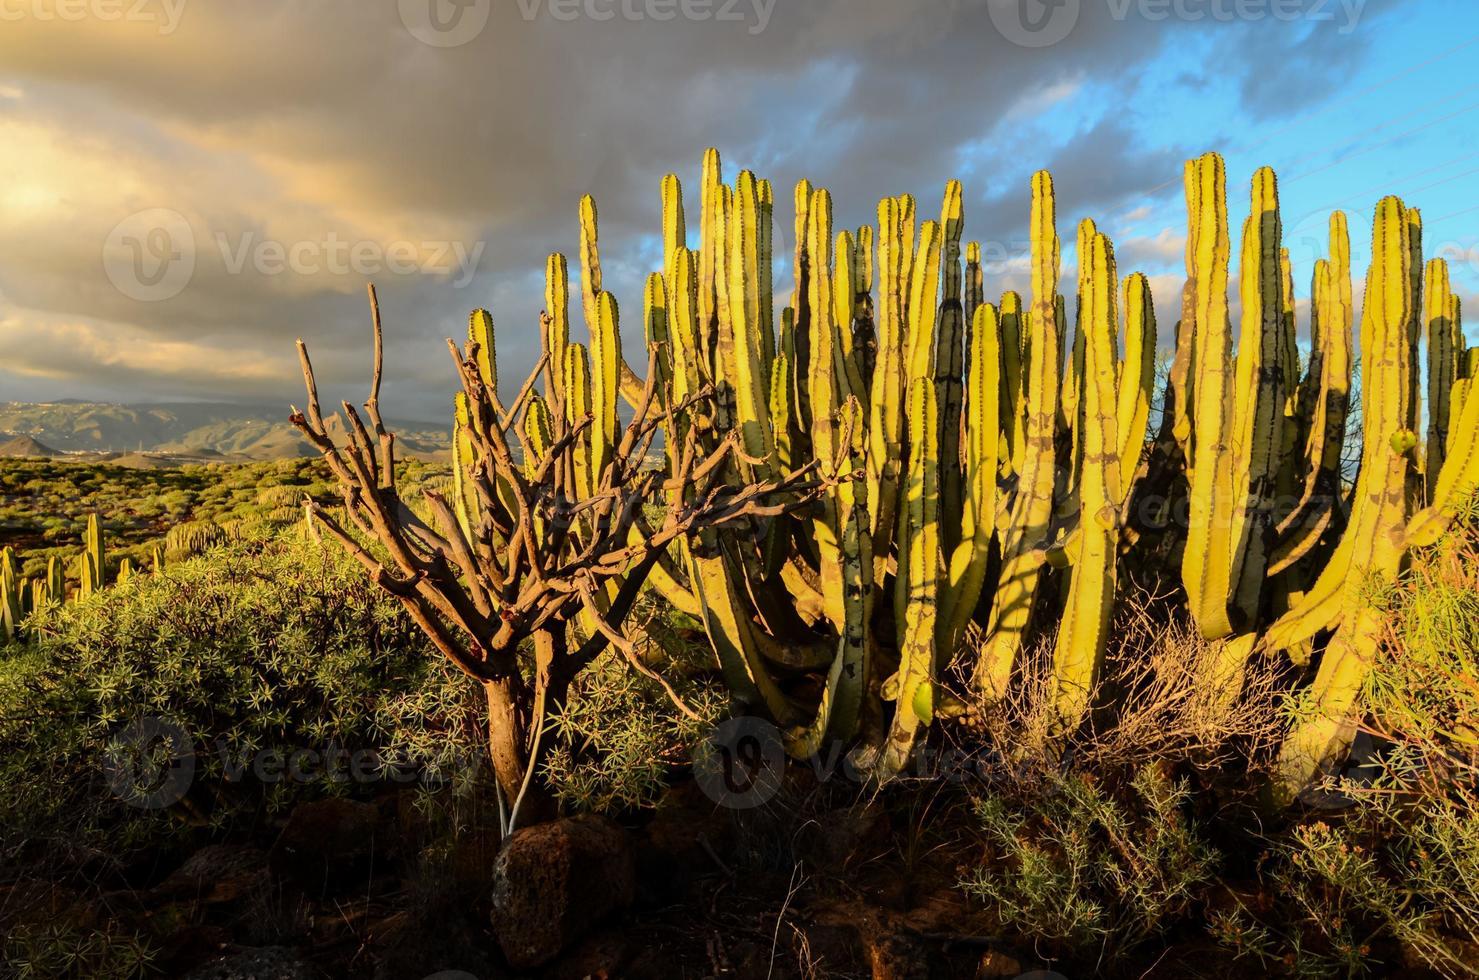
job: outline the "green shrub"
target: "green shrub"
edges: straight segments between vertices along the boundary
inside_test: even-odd
[[[1070,773],[1045,782],[1033,796],[988,795],[976,803],[976,816],[989,851],[989,859],[963,878],[964,890],[982,901],[1013,932],[1050,945],[1069,958],[1113,959],[1186,918],[1215,874],[1217,855],[1183,812],[1190,792],[1156,767],[1146,767],[1116,793],[1088,776]]]
[[[114,842],[135,843],[188,821],[217,827],[287,805],[304,793],[346,793],[346,753],[359,752],[360,772],[400,776],[406,768],[441,767],[478,755],[480,706],[472,690],[431,651],[396,604],[384,598],[337,549],[317,547],[289,533],[218,550],[107,590],[87,602],[62,607],[42,622],[38,644],[0,663],[0,778],[8,789],[0,798],[0,825],[15,836],[118,834]],[[173,804],[154,810],[157,779],[134,787],[127,777],[145,760],[128,754],[135,744],[157,754],[162,746],[146,737],[163,725],[188,737],[194,769],[187,794]],[[404,766],[375,769],[373,752],[387,750]],[[292,775],[282,771],[296,752],[299,760]]]

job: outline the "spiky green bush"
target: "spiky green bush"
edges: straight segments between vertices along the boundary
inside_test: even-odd
[[[0,783],[0,824],[19,839],[107,836],[124,846],[188,824],[226,825],[265,809],[278,809],[307,794],[342,793],[355,787],[326,762],[314,762],[288,778],[271,775],[284,763],[267,755],[265,781],[250,766],[266,752],[362,750],[413,768],[448,764],[480,739],[470,691],[428,651],[419,631],[335,549],[321,548],[288,533],[240,543],[106,590],[90,600],[58,610],[43,622],[36,646],[0,662]],[[105,768],[121,734],[143,719],[158,719],[187,733],[195,747],[194,779],[184,799],[161,810],[136,807],[119,798]]]
[[[1184,812],[1191,792],[1155,766],[1140,770],[1126,786],[1115,788],[1080,773],[1061,776],[1030,797],[986,796],[977,803],[976,816],[989,849],[987,859],[962,880],[965,891],[984,902],[1009,930],[1057,948],[1064,956],[1112,959],[1185,919],[1217,871],[1218,856]]]

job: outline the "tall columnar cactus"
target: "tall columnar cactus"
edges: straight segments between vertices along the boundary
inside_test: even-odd
[[[1016,487],[1010,505],[1010,517],[1001,540],[1002,568],[991,615],[990,638],[983,648],[977,667],[976,685],[991,700],[1004,697],[1018,653],[1022,650],[1037,593],[1038,580],[1051,534],[1056,472],[1055,445],[1061,370],[1060,301],[1057,291],[1061,257],[1052,177],[1045,171],[1035,174],[1032,183],[1031,243],[1033,300],[1030,329],[1025,331],[1024,400],[1025,419]]]
[[[1297,505],[1275,530],[1279,541],[1267,571],[1276,576],[1315,553],[1322,540],[1343,522],[1341,458],[1345,442],[1351,392],[1353,305],[1350,272],[1350,244],[1345,214],[1336,211],[1330,218],[1330,257],[1316,262],[1312,286],[1311,313],[1312,354],[1307,403],[1312,413],[1305,425],[1306,439],[1303,451],[1304,482]]]
[[[1436,483],[1448,450],[1449,433],[1453,407],[1451,394],[1459,375],[1464,340],[1459,319],[1459,302],[1451,287],[1448,264],[1444,259],[1433,259],[1427,264],[1425,291],[1425,319],[1428,350],[1427,372],[1428,408],[1427,442],[1425,447],[1427,484],[1431,490]]]
[[[968,322],[965,318],[961,258],[961,244],[964,221],[963,190],[960,181],[950,181],[946,188],[941,217],[942,239],[941,271],[942,275],[942,298],[938,321],[936,353],[937,400],[942,428],[940,445],[941,463],[941,505],[945,514],[960,514],[963,504],[963,475],[959,465],[961,446],[961,419],[965,355],[964,334]],[[960,525],[950,520],[943,529],[943,541],[948,553],[960,539]]]
[[[1112,246],[1103,234],[1094,233],[1083,243],[1079,332],[1083,345],[1077,424],[1081,431],[1076,440],[1081,457],[1077,487],[1078,526],[1069,549],[1072,567],[1069,597],[1056,642],[1054,661],[1056,724],[1064,732],[1077,728],[1088,708],[1090,695],[1101,665],[1115,592],[1119,513],[1122,505],[1119,432],[1117,427],[1118,377],[1120,370],[1116,348],[1118,279]]]
[[[921,727],[932,722],[936,702],[935,644],[939,586],[939,426],[936,386],[933,377],[926,375],[911,380],[908,393],[909,467],[905,482],[900,541],[904,549],[899,581],[907,584],[903,607],[899,671],[886,686],[897,701],[881,764],[885,773],[903,770]]]
[[[7,546],[0,553],[0,637],[6,642],[13,642],[17,637],[23,615],[22,586],[13,549]]]
[[[455,523],[475,549],[590,540],[603,518],[522,507],[512,478],[479,487],[495,429],[523,443],[522,482],[537,483],[543,458],[560,457],[558,485],[574,497],[616,493],[631,451],[616,406],[650,397],[665,441],[663,491],[673,512],[701,506],[726,487],[806,470],[826,486],[814,498],[724,535],[705,529],[644,559],[646,583],[703,624],[735,699],[781,724],[788,752],[806,757],[836,742],[857,745],[855,759],[884,778],[903,769],[928,726],[959,707],[946,688],[975,622],[985,628],[973,680],[985,702],[1003,699],[1027,644],[1052,638],[1057,732],[1065,735],[1084,720],[1110,638],[1117,583],[1130,567],[1138,581],[1178,553],[1190,614],[1220,652],[1206,679],[1223,709],[1236,704],[1247,659],[1260,649],[1320,660],[1308,713],[1285,747],[1281,785],[1287,794],[1339,749],[1369,657],[1375,625],[1359,588],[1369,574],[1393,574],[1409,547],[1433,540],[1479,483],[1479,351],[1463,352],[1458,306],[1441,261],[1421,272],[1420,218],[1392,198],[1382,204],[1359,349],[1354,342],[1349,240],[1343,215],[1332,215],[1330,255],[1313,269],[1309,358],[1302,371],[1295,347],[1295,273],[1282,241],[1276,180],[1267,168],[1255,174],[1240,258],[1240,330],[1229,324],[1230,241],[1223,160],[1211,153],[1186,165],[1187,276],[1160,430],[1147,444],[1158,338],[1149,281],[1138,273],[1119,279],[1111,243],[1089,219],[1079,224],[1077,322],[1069,350],[1052,177],[1032,178],[1030,304],[1010,291],[988,305],[980,246],[964,242],[963,188],[947,185],[939,221],[918,221],[913,197],[880,201],[876,226],[834,230],[831,195],[803,180],[795,190],[794,292],[777,322],[772,280],[772,185],[747,170],[727,184],[716,151],[704,156],[697,249],[689,250],[682,184],[671,174],[661,183],[662,264],[646,279],[641,316],[650,359],[646,387],[622,358],[616,298],[603,288],[594,201],[580,204],[581,301],[590,347],[570,340],[565,258],[549,257],[542,331],[545,387],[498,405],[491,315],[475,313],[468,338],[478,404],[465,399],[457,412]],[[1363,355],[1363,458],[1348,520],[1342,459],[1355,350]],[[1415,461],[1419,333],[1428,339],[1427,507],[1421,512]],[[1165,517],[1186,493],[1190,525],[1145,535],[1135,489]],[[615,577],[590,597],[578,622],[597,634],[623,588]],[[652,531],[638,515],[623,533],[636,550]],[[498,526],[499,514],[530,512],[528,530]],[[1062,615],[1052,623],[1038,593],[1060,597]],[[684,465],[696,456],[714,461],[696,477]],[[1298,499],[1276,527],[1276,501]]]
[[[968,379],[964,389],[965,413],[963,424],[964,476],[964,498],[958,542],[950,553],[937,627],[937,652],[946,659],[959,649],[981,597],[988,568],[991,546],[995,537],[1001,445],[1000,350],[1002,339],[998,309],[980,301],[975,306],[972,321]]]
[[[1235,625],[1245,632],[1257,624],[1274,528],[1274,510],[1278,502],[1278,479],[1284,442],[1283,425],[1291,390],[1294,349],[1293,325],[1286,310],[1282,231],[1275,174],[1265,167],[1254,175],[1251,212],[1245,227],[1241,267],[1242,331],[1237,355],[1232,418],[1232,526],[1228,550],[1231,557],[1231,588],[1228,600],[1238,614]]]
[[[1192,353],[1190,372],[1189,458],[1190,508],[1182,577],[1192,612],[1203,635],[1212,640],[1233,632],[1227,603],[1233,587],[1232,527],[1234,520],[1235,500],[1232,435],[1229,423],[1232,396],[1230,370],[1232,365],[1227,293],[1229,249],[1225,196],[1225,170],[1221,156],[1209,154],[1187,164],[1187,203],[1190,216],[1187,279],[1188,302],[1184,304],[1181,332]]]

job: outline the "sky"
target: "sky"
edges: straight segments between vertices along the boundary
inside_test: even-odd
[[[606,281],[625,311],[624,342],[638,348],[642,280],[660,265],[659,181],[669,171],[683,178],[695,236],[697,175],[704,147],[719,147],[728,179],[749,168],[777,186],[776,257],[791,249],[790,188],[802,177],[832,190],[839,228],[872,220],[880,196],[915,193],[922,219],[935,213],[948,178],[965,182],[966,238],[984,243],[988,296],[1025,285],[1030,174],[1047,167],[1057,187],[1066,284],[1072,282],[1074,224],[1088,215],[1115,241],[1120,272],[1150,275],[1164,338],[1176,320],[1184,252],[1183,160],[1212,149],[1226,155],[1232,229],[1241,228],[1254,169],[1269,164],[1279,173],[1285,235],[1302,304],[1332,208],[1349,214],[1358,294],[1376,201],[1391,192],[1424,211],[1426,254],[1449,257],[1455,288],[1472,311],[1468,344],[1479,342],[1479,6],[1471,0],[280,0],[0,0],[0,400],[301,401],[293,339],[309,342],[327,397],[363,399],[370,355],[365,283],[375,281],[384,312],[388,351],[383,397],[388,413],[421,420],[445,417],[455,381],[443,338],[462,334],[471,308],[492,309],[504,384],[517,385],[535,358],[546,254],[577,249],[579,196],[596,196]],[[777,262],[777,300],[789,294],[789,265]]]

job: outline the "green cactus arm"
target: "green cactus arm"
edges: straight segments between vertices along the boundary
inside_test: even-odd
[[[1000,307],[1001,336],[1001,404],[1003,435],[1008,452],[1003,469],[1009,474],[1020,474],[1026,445],[1025,370],[1024,352],[1027,334],[1021,298],[1017,293],[1009,291],[1002,296]]]
[[[1123,509],[1131,498],[1131,488],[1146,441],[1151,399],[1155,381],[1155,356],[1157,345],[1157,330],[1153,300],[1149,281],[1143,273],[1135,273],[1125,279],[1123,287],[1125,318],[1125,348],[1116,401],[1116,427],[1119,439],[1120,476],[1119,480],[1120,500],[1118,505]]]
[[[1452,406],[1451,391],[1459,373],[1461,333],[1456,334],[1452,316],[1455,298],[1452,291],[1448,265],[1444,259],[1435,258],[1428,263],[1424,293],[1428,351],[1427,381],[1428,399],[1428,427],[1425,451],[1427,481],[1430,489],[1435,486],[1446,455]]]
[[[1027,347],[1028,361],[1025,378],[1022,460],[1010,516],[1001,544],[1002,566],[990,621],[990,637],[982,649],[976,670],[975,685],[991,700],[1004,698],[1014,663],[1022,647],[1036,597],[1043,556],[1051,532],[1057,463],[1055,445],[1061,365],[1060,302],[1057,292],[1062,253],[1056,229],[1056,209],[1052,177],[1044,170],[1033,176],[1031,233],[1033,306]]]
[[[766,341],[762,336],[768,328],[761,314],[762,298],[760,277],[761,253],[759,238],[760,211],[756,180],[752,173],[744,170],[738,178],[732,219],[729,225],[730,241],[727,287],[730,309],[728,338],[721,335],[721,347],[730,346],[722,355],[733,396],[736,419],[747,458],[743,468],[755,480],[769,479],[773,471],[774,439],[769,407],[770,360],[766,360]]]
[[[1191,610],[1203,635],[1213,640],[1233,631],[1227,607],[1232,588],[1232,556],[1229,530],[1233,522],[1232,436],[1228,422],[1231,401],[1229,387],[1230,341],[1227,289],[1229,253],[1224,166],[1220,155],[1208,154],[1194,162],[1187,207],[1197,211],[1189,226],[1196,243],[1189,247],[1188,279],[1192,284],[1191,319],[1183,319],[1182,331],[1195,346],[1191,374],[1196,384],[1193,392],[1189,524],[1181,574]]]
[[[613,458],[618,437],[619,422],[617,413],[620,390],[620,367],[622,363],[618,305],[612,293],[602,291],[595,299],[596,320],[592,332],[589,352],[591,364],[590,387],[590,406],[596,420],[591,429],[591,476],[594,486],[600,486],[607,465]]]
[[[579,214],[582,310],[589,335],[593,338],[598,330],[598,297],[603,291],[598,239],[598,215],[594,198],[588,194],[582,197],[579,206]]]
[[[836,329],[835,358],[840,401],[855,395],[862,400],[868,394],[862,375],[862,351],[855,349],[854,323],[857,312],[857,275],[856,271],[857,255],[856,240],[850,232],[844,230],[837,234],[834,245],[835,271],[832,277],[832,319]]]
[[[569,315],[568,310],[569,276],[566,257],[560,253],[553,253],[547,258],[545,302],[547,320],[542,340],[545,353],[548,357],[546,372],[546,391],[558,392],[563,384],[564,372],[564,357],[570,341]]]
[[[965,389],[964,446],[965,505],[962,510],[960,542],[949,555],[948,577],[937,624],[937,650],[947,663],[960,648],[966,630],[980,600],[995,534],[1001,422],[1000,381],[1000,319],[996,308],[982,302],[976,306],[971,335],[970,365]]]
[[[1120,489],[1119,437],[1116,425],[1118,359],[1116,349],[1118,276],[1111,244],[1103,234],[1094,233],[1079,261],[1087,267],[1083,283],[1079,334],[1084,340],[1081,411],[1083,463],[1078,486],[1078,534],[1075,544],[1069,596],[1056,640],[1054,657],[1055,725],[1061,733],[1077,729],[1087,711],[1091,692],[1100,671],[1114,599]]]
[[[568,425],[575,426],[585,419],[594,416],[590,360],[584,344],[572,343],[567,348],[565,359],[565,375],[562,400]],[[593,461],[593,443],[596,437],[594,424],[576,437],[572,453],[574,490],[580,500],[593,496],[597,471]]]
[[[875,592],[883,587],[886,564],[893,540],[903,435],[903,379],[904,299],[907,292],[902,243],[903,207],[900,198],[889,198],[878,203],[878,241],[879,296],[875,320],[878,341],[869,400],[870,421],[868,429],[869,444],[867,470],[874,563],[872,582]]]
[[[1405,432],[1414,381],[1410,353],[1411,290],[1409,228],[1401,201],[1388,197],[1380,203],[1373,230],[1373,262],[1367,278],[1366,299],[1362,313],[1362,461],[1354,493],[1350,522],[1332,557],[1298,604],[1268,628],[1261,643],[1266,650],[1294,649],[1323,631],[1349,621],[1366,575],[1394,574],[1402,556],[1408,515],[1406,483],[1411,461],[1409,454],[1394,452],[1393,437]]]
[[[1232,500],[1244,502],[1233,506],[1229,548],[1232,555],[1230,605],[1239,612],[1239,625],[1251,629],[1258,621],[1274,527],[1274,510],[1278,502],[1278,481],[1291,376],[1286,375],[1288,356],[1294,345],[1291,321],[1286,317],[1281,223],[1276,176],[1267,166],[1254,173],[1250,216],[1245,226],[1240,282],[1242,298],[1242,337],[1237,354],[1232,417]]]
[[[963,310],[966,324],[974,324],[976,312],[985,301],[985,293],[980,242],[967,242],[965,253],[965,264]]]
[[[941,504],[946,514],[959,514],[964,504],[964,476],[961,465],[961,434],[967,321],[964,316],[963,278],[961,264],[961,242],[964,223],[963,190],[959,180],[947,183],[942,206],[941,303],[937,321],[935,364],[938,409],[940,414]],[[949,520],[941,530],[946,555],[951,554],[960,540],[960,523]]]
[[[1312,553],[1334,520],[1341,497],[1341,457],[1345,439],[1351,392],[1353,310],[1351,306],[1349,234],[1345,215],[1336,211],[1330,218],[1330,258],[1316,263],[1312,291],[1312,332],[1318,343],[1318,391],[1311,400],[1313,413],[1309,423],[1305,449],[1306,477],[1299,503],[1277,529],[1279,543],[1269,563],[1269,575],[1277,574]]]
[[[478,309],[471,313],[469,319],[468,340],[475,348],[474,359],[480,379],[485,388],[489,390],[495,404],[501,404],[498,400],[498,381],[494,322],[491,313],[485,309]]]
[[[899,695],[879,768],[884,776],[900,772],[907,764],[920,728],[932,722],[935,697],[935,645],[939,552],[938,419],[935,381],[929,376],[914,380],[909,386],[909,411],[910,449],[905,516],[909,529],[906,539],[908,573],[899,577],[910,584],[905,607],[897,684]]]
[[[707,374],[712,378],[714,365],[714,346],[717,337],[719,297],[718,286],[722,273],[726,244],[723,209],[723,184],[721,160],[717,149],[709,148],[704,155],[700,188],[701,204],[700,244],[697,272],[697,327],[696,336],[703,363],[708,366]]]
[[[840,553],[844,618],[838,626],[839,637],[817,716],[809,726],[788,735],[788,751],[795,757],[808,757],[816,753],[826,739],[841,741],[850,739],[857,729],[868,670],[869,623],[873,591],[871,587],[872,561],[865,481],[848,481],[838,486],[835,502],[842,514]],[[846,437],[849,465],[855,470],[864,466],[866,454],[865,412],[859,399],[849,396],[840,411],[840,425]]]
[[[1084,315],[1086,300],[1085,294],[1089,286],[1090,255],[1097,230],[1094,220],[1086,218],[1079,223],[1076,236],[1077,298],[1072,343],[1063,378],[1060,399],[1059,426],[1070,448],[1069,464],[1066,473],[1067,479],[1059,489],[1062,509],[1069,511],[1076,505],[1078,483],[1083,463],[1083,429],[1085,422],[1082,406],[1085,368],[1086,346]]]
[[[845,393],[839,390],[843,380],[835,311],[832,271],[832,204],[828,191],[816,190],[809,211],[811,217],[808,240],[811,329],[808,389],[811,414],[810,436],[813,454],[827,474],[833,474],[848,463],[841,440],[838,415]],[[844,627],[846,613],[840,549],[842,513],[839,508],[838,493],[823,496],[811,524],[817,555],[826,616],[840,632]],[[839,236],[839,243],[846,244],[846,232]]]
[[[1413,517],[1408,534],[1409,545],[1416,546],[1432,544],[1448,528],[1459,511],[1479,489],[1479,396],[1474,396],[1471,390],[1473,379],[1459,379],[1450,391],[1450,406],[1451,415],[1444,461],[1430,485],[1428,506]],[[1452,329],[1457,337],[1462,338],[1460,301],[1450,295],[1446,297]]]
[[[938,297],[942,243],[941,228],[935,221],[926,221],[920,227],[919,243],[913,259],[908,297],[905,378],[908,385],[921,378],[934,382],[937,348]]]

